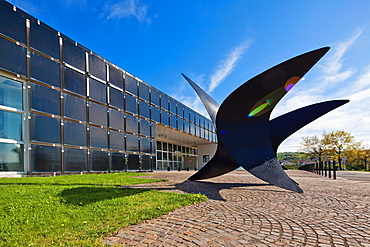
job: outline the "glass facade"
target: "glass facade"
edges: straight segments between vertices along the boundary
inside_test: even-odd
[[[216,142],[216,136],[211,121],[155,88],[113,64],[74,41],[6,2],[0,1],[0,171],[10,171],[34,173],[47,172],[116,171],[166,169],[193,169],[198,150],[185,144],[173,144],[156,140],[156,126],[160,125],[180,135],[190,135],[204,142]]]

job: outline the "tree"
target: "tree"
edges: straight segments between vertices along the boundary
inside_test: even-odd
[[[333,131],[329,133],[324,133],[323,136],[323,141],[333,155],[337,160],[340,168],[341,168],[342,160],[345,154],[345,151],[350,148],[350,146],[354,144],[355,140],[354,136],[353,136],[349,133],[342,130],[337,130],[339,131]]]
[[[370,158],[370,150],[362,145],[362,142],[355,142],[355,143],[351,145],[345,153],[347,159],[354,168],[364,169],[367,170],[369,158]]]
[[[303,146],[301,150],[307,154],[318,158],[319,163],[321,163],[323,161],[323,157],[327,152],[327,148],[325,142],[321,139],[316,136],[309,137],[307,136],[308,137],[303,137],[302,140],[301,145]]]

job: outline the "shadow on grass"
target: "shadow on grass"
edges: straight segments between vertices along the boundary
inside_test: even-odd
[[[117,198],[130,196],[148,191],[148,190],[137,189],[131,188],[127,188],[97,187],[79,187],[73,188],[63,190],[60,194],[63,203],[83,206],[100,201],[109,200]]]

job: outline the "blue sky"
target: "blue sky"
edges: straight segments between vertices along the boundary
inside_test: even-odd
[[[283,99],[273,111],[272,118],[287,112],[310,104],[333,99],[351,99],[349,103],[310,124],[283,142],[278,151],[298,151],[302,137],[316,135],[320,137],[323,131],[346,130],[370,148],[370,108],[367,104],[370,98],[370,0],[347,1],[337,0],[284,1],[266,0],[202,1],[188,0],[184,1],[156,0],[10,0],[11,3],[129,72],[203,114],[208,116],[192,89],[182,77],[180,73],[186,74],[207,91],[219,104],[235,89],[249,79],[269,68],[294,56],[329,45],[331,50]]]

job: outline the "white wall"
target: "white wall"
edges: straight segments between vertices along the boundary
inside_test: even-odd
[[[199,145],[197,146],[198,156],[198,169],[202,168],[206,163],[203,162],[203,155],[210,155],[210,158],[212,158],[216,152],[217,144],[216,144],[210,143],[212,144],[205,144]]]

